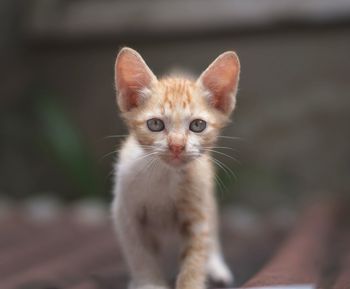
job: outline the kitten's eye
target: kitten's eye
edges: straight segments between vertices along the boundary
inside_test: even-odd
[[[156,118],[152,118],[152,119],[147,120],[147,125],[150,130],[154,132],[159,132],[163,130],[164,130],[165,126],[163,121],[160,119]]]
[[[200,119],[196,119],[194,120],[190,123],[190,127],[189,127],[191,131],[198,133],[203,131],[206,127],[206,122],[203,120]]]

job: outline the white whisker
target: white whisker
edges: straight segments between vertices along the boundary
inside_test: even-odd
[[[223,169],[223,171],[229,175],[230,175],[237,180],[237,177],[233,171],[225,164],[219,160],[212,156],[211,157],[212,159],[219,167]]]
[[[230,136],[221,135],[216,137],[226,139],[235,140],[239,140],[243,141],[244,139],[240,137],[236,137]]]
[[[213,146],[211,147],[204,147],[202,148],[209,149],[229,149],[234,151],[238,151],[234,149],[234,148],[222,146]]]
[[[135,159],[135,161],[138,161],[150,156],[151,156],[159,153],[157,152],[152,152],[150,153],[149,153],[145,155],[143,155]]]
[[[115,154],[119,151],[117,150],[113,150],[115,151],[112,151],[102,156],[99,160],[100,162],[106,158],[107,157],[113,154]]]
[[[123,138],[129,136],[127,135],[109,135],[104,137],[103,138],[103,139],[116,138]]]
[[[217,151],[212,149],[206,149],[206,151],[208,151],[222,155],[227,157],[233,160],[239,164],[240,164],[240,163],[237,159],[232,156],[226,154],[222,152]]]

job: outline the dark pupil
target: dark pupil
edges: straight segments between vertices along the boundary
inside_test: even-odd
[[[200,132],[204,130],[206,126],[206,125],[205,121],[197,119],[198,120],[195,120],[191,123],[190,128],[192,131],[196,132]]]
[[[148,128],[152,131],[160,131],[164,129],[164,122],[163,124],[162,120],[158,119],[151,119],[147,121]]]

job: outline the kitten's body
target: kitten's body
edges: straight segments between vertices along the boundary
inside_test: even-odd
[[[214,198],[214,171],[208,149],[215,141],[220,129],[224,126],[234,106],[234,96],[238,79],[237,71],[229,96],[232,99],[215,99],[204,86],[216,92],[220,87],[204,78],[199,82],[181,78],[169,78],[157,80],[137,53],[130,49],[125,49],[119,54],[116,65],[116,81],[119,92],[118,102],[131,134],[122,147],[116,169],[116,176],[114,193],[113,212],[118,237],[131,273],[132,280],[130,289],[140,289],[167,288],[160,265],[157,262],[156,254],[159,237],[164,229],[171,229],[179,232],[183,240],[182,263],[176,285],[177,289],[204,289],[207,274],[215,281],[226,283],[232,282],[232,275],[223,260],[218,239],[216,204]],[[193,131],[188,131],[188,125],[192,126],[193,118],[207,121],[205,129],[198,131],[199,123],[194,124]],[[147,127],[148,120],[158,120]],[[225,64],[219,59],[219,70]],[[151,132],[152,125],[157,129]],[[207,77],[209,73],[204,73],[203,77]],[[213,98],[208,103],[208,96]]]

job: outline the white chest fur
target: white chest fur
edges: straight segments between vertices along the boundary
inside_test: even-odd
[[[152,159],[154,156],[147,157],[145,151],[133,139],[129,139],[125,144],[120,154],[119,161],[116,166],[115,186],[114,191],[116,205],[125,207],[132,214],[137,214],[142,210],[147,210],[148,216],[153,223],[166,223],[173,217],[174,211],[174,202],[179,191],[179,186],[181,182],[181,172],[167,166],[159,160]]]

